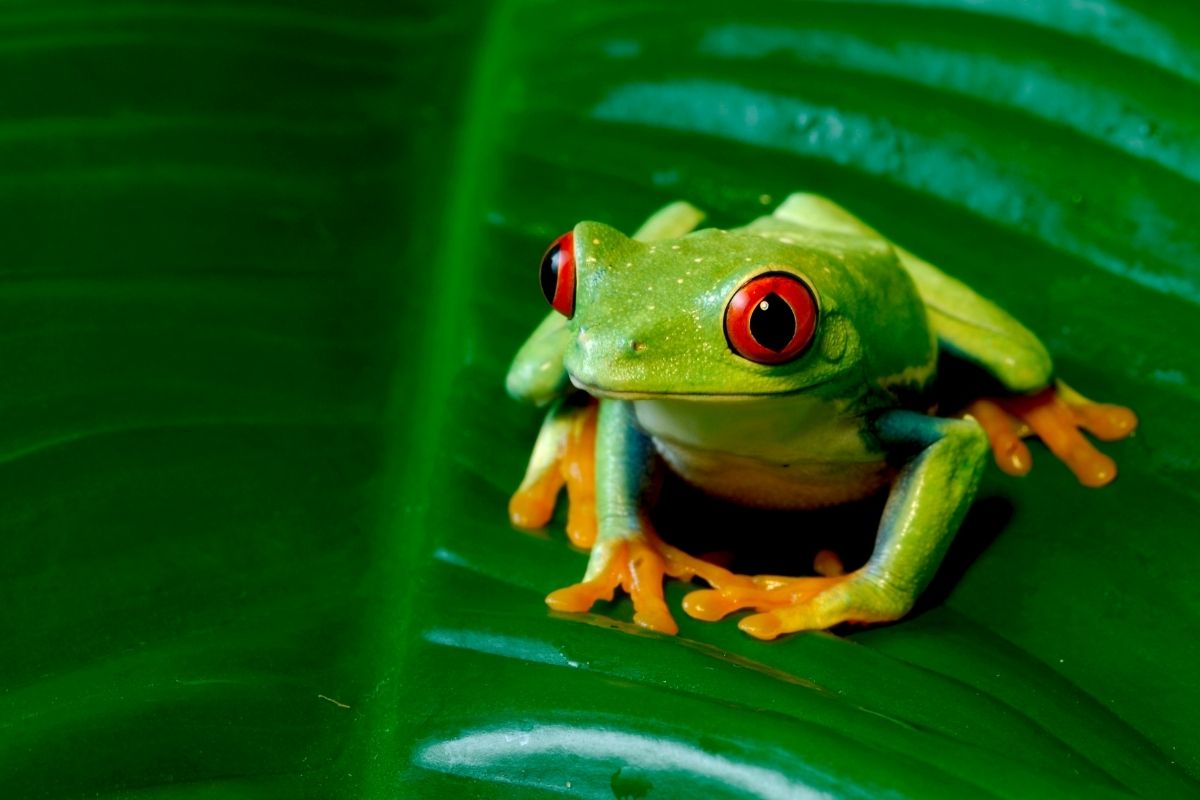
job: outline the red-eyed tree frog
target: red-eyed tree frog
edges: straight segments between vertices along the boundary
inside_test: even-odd
[[[1080,434],[1081,428],[1106,441],[1132,433],[1137,418],[1126,408],[1092,403],[1056,380],[1048,351],[1034,335],[993,303],[877,233],[844,209],[820,196],[796,193],[773,212],[739,229],[695,229],[703,214],[686,203],[674,203],[652,216],[632,238],[597,222],[583,222],[553,243],[541,262],[541,288],[553,310],[521,348],[506,378],[512,397],[550,406],[525,476],[510,504],[510,518],[520,528],[546,525],[564,483],[570,499],[568,535],[592,553],[582,582],[551,593],[546,602],[558,611],[583,612],[621,587],[632,596],[636,624],[668,634],[678,631],[662,595],[664,577],[700,578],[710,586],[687,594],[683,609],[693,617],[714,621],[738,609],[755,609],[738,626],[758,639],[849,622],[880,622],[901,619],[930,581],[977,490],[990,448],[1002,470],[1023,475],[1032,463],[1022,437],[1033,432],[1090,487],[1115,478],[1115,466]],[[706,493],[747,506],[804,509],[856,501],[883,490],[888,493],[872,556],[850,573],[827,551],[817,555],[814,577],[741,576],[670,546],[655,535],[646,514],[652,472],[663,465]],[[968,362],[992,376],[1006,394],[978,399],[957,416],[938,416],[933,392],[939,352]]]

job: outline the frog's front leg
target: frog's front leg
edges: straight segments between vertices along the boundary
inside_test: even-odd
[[[684,607],[694,618],[715,619],[740,608],[753,608],[761,612],[741,620],[738,627],[759,639],[772,639],[783,633],[829,628],[842,622],[886,622],[904,617],[934,575],[978,487],[988,451],[988,439],[975,421],[931,417],[905,410],[884,413],[875,423],[875,432],[886,448],[908,456],[894,483],[883,514],[873,555],[862,568],[842,575],[835,566],[820,577],[784,578],[778,576],[706,578],[715,588],[688,594]]]
[[[677,627],[666,606],[662,587],[667,565],[649,526],[644,509],[655,461],[653,446],[648,437],[635,426],[632,403],[616,400],[601,400],[596,437],[596,502],[598,533],[583,581],[551,593],[546,599],[548,606],[559,611],[579,613],[588,611],[597,600],[611,600],[617,587],[623,588],[632,598],[635,611],[634,622],[643,627],[669,634],[677,633]]]

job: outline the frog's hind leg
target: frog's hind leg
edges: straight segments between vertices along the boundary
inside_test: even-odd
[[[1032,464],[1031,454],[1021,439],[1035,433],[1085,486],[1100,488],[1116,477],[1116,463],[1096,449],[1079,432],[1079,428],[1106,442],[1127,437],[1137,426],[1136,416],[1126,407],[1092,402],[1059,381],[1054,381],[1051,357],[1037,337],[998,306],[917,256],[892,243],[898,259],[913,280],[925,304],[941,350],[982,369],[1013,395],[976,400],[964,411],[986,430],[999,468],[1012,475],[1027,474]],[[808,194],[794,194],[773,213],[777,218],[819,229],[884,238],[845,209],[824,198]]]
[[[1095,448],[1079,431],[1084,429],[1102,441],[1113,441],[1128,437],[1137,427],[1137,417],[1131,410],[1122,406],[1092,402],[1061,381],[1035,394],[980,398],[969,404],[963,413],[978,421],[987,433],[997,465],[1008,474],[1020,476],[1029,472],[1033,459],[1021,438],[1032,434],[1040,437],[1054,455],[1067,465],[1083,486],[1100,487],[1112,482],[1117,473],[1115,462]]]
[[[662,208],[647,219],[632,237],[637,241],[648,242],[682,237],[694,229],[704,218],[704,212],[683,201],[677,201]]]
[[[559,492],[566,486],[568,499],[567,534],[573,544],[586,549],[591,547],[596,537],[596,522],[594,476],[596,415],[597,405],[592,401],[583,406],[561,399],[549,411],[538,435],[525,476],[509,503],[510,520],[517,528],[534,529],[544,527],[552,516]]]
[[[777,218],[817,229],[856,234],[888,241],[901,264],[912,279],[924,303],[941,349],[977,366],[993,376],[1006,388],[1015,392],[1030,392],[1047,386],[1052,374],[1052,362],[1043,344],[1016,319],[960,281],[944,273],[933,265],[894,243],[846,210],[826,198],[809,194],[792,194],[773,214]]]

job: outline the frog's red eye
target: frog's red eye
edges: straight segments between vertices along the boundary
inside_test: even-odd
[[[811,291],[804,282],[787,273],[768,273],[753,278],[737,291],[727,306],[724,321],[726,338],[731,349],[739,356],[760,364],[779,364],[792,360],[802,353],[812,341],[817,317],[816,301]]]
[[[554,309],[569,319],[573,316],[575,300],[575,265],[573,243],[573,233],[568,232],[556,240],[547,251],[542,260],[540,270],[540,280],[543,294]]]

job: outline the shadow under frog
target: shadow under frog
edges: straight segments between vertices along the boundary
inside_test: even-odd
[[[886,498],[884,493],[856,502],[807,511],[787,511],[747,507],[711,496],[690,485],[674,474],[665,471],[658,497],[650,513],[650,521],[665,542],[696,557],[706,559],[739,574],[803,575],[810,572],[820,553],[835,553],[846,569],[857,569],[869,560]],[[914,617],[943,603],[973,564],[1003,532],[1013,517],[1015,507],[1009,498],[999,495],[977,497],[968,511],[938,571],[908,615]]]

